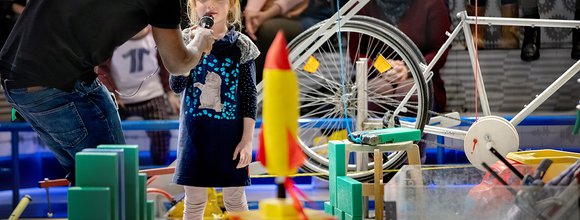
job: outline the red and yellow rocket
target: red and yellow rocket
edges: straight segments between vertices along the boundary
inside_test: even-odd
[[[298,168],[304,162],[304,155],[299,146],[297,140],[298,118],[299,114],[298,107],[298,84],[296,75],[291,69],[288,59],[288,53],[282,32],[278,32],[266,56],[263,81],[264,85],[263,91],[264,97],[263,101],[262,126],[257,160],[261,162],[266,168],[268,173],[287,178],[277,178],[278,190],[278,198],[273,198],[261,200],[258,211],[249,211],[238,213],[229,213],[229,220],[269,220],[273,219],[284,220],[333,220],[336,219],[319,211],[304,209],[298,196],[310,201],[305,194],[296,187],[289,176],[296,173]],[[291,199],[286,199],[285,191],[290,195]]]
[[[263,102],[262,125],[258,155],[258,159],[266,168],[269,174],[281,176],[288,176],[296,173],[298,167],[304,162],[304,155],[298,144],[297,137],[299,111],[298,106],[299,91],[298,90],[298,83],[296,75],[292,70],[288,58],[287,44],[282,32],[278,32],[267,53],[265,63],[263,74],[263,80],[264,86],[263,91],[264,97]]]

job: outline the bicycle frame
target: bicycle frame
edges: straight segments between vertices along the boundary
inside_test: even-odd
[[[544,19],[505,18],[493,17],[478,17],[470,16],[464,11],[457,14],[461,20],[451,34],[448,33],[449,38],[440,49],[434,58],[424,71],[424,75],[428,74],[436,63],[451,44],[460,31],[463,31],[474,75],[476,74],[479,98],[484,116],[489,116],[491,113],[479,62],[476,62],[475,55],[475,46],[473,37],[470,31],[470,24],[487,25],[512,26],[550,27],[567,28],[580,28],[580,21]],[[542,93],[538,95],[509,121],[515,127],[525,118],[529,115],[559,89],[578,72],[580,71],[580,59],[569,68],[557,79],[545,89]],[[466,131],[457,129],[436,127],[427,125],[423,131],[427,133],[448,137],[461,140],[465,139]]]

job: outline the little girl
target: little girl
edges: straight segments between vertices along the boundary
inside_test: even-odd
[[[252,143],[256,114],[255,59],[260,52],[248,37],[235,30],[240,23],[240,11],[239,0],[188,0],[189,15],[193,25],[197,24],[202,16],[210,16],[214,17],[213,34],[216,40],[210,53],[205,55],[197,66],[184,76],[170,76],[170,86],[173,91],[181,94],[182,109],[180,114],[179,147],[176,170],[173,180],[176,184],[185,185],[185,202],[184,219],[202,220],[207,197],[207,187],[222,187],[224,202],[227,212],[248,210],[244,187],[250,184],[248,165],[251,161]],[[196,36],[196,30],[202,27],[192,26],[192,28],[183,30],[183,34],[186,44]]]

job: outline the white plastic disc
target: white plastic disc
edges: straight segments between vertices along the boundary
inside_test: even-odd
[[[481,170],[485,170],[481,163],[484,162],[490,166],[499,160],[498,158],[489,151],[488,146],[490,145],[498,151],[504,157],[510,152],[516,152],[519,148],[519,136],[514,126],[505,119],[497,116],[488,116],[481,118],[469,128],[464,140],[464,150],[469,161],[476,167]],[[474,144],[474,139],[477,142]]]

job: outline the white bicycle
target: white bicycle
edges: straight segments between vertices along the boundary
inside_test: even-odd
[[[504,155],[519,148],[519,138],[515,127],[549,97],[575,75],[580,69],[580,61],[574,64],[509,121],[497,116],[492,116],[480,68],[475,59],[475,49],[469,25],[475,23],[475,17],[469,16],[464,12],[458,14],[461,20],[437,54],[430,64],[426,64],[422,54],[408,37],[394,27],[380,20],[364,16],[354,15],[370,0],[350,0],[331,18],[305,31],[289,43],[290,61],[299,78],[301,119],[300,119],[299,142],[308,159],[301,168],[307,172],[328,173],[327,140],[346,139],[346,126],[352,126],[352,131],[358,131],[381,127],[385,124],[392,126],[399,123],[401,126],[419,129],[426,133],[464,140],[464,149],[469,160],[478,168],[482,162],[496,159],[488,152],[487,147],[492,146]],[[471,125],[468,131],[460,130],[452,127],[459,124],[450,123],[451,128],[426,125],[432,115],[436,113],[430,111],[431,89],[431,69],[462,30],[464,34],[473,70],[477,80],[479,98],[484,117]],[[580,28],[580,21],[508,18],[478,17],[478,24],[572,28]],[[385,60],[402,60],[409,69],[409,78],[404,81],[391,81],[392,88],[385,89],[385,84],[373,83],[373,79],[381,73],[374,65]],[[399,168],[406,158],[404,152],[385,154],[383,169],[392,169]],[[357,153],[355,163],[348,166],[348,171],[365,171],[371,169],[373,165],[365,154]],[[373,178],[372,172],[355,172],[348,175],[360,181],[367,181]],[[340,35],[343,43],[343,70],[340,66],[341,58],[337,44],[339,26],[338,13],[341,19]],[[459,116],[440,115],[437,120]],[[260,82],[258,89],[260,96],[262,86]],[[318,69],[311,67],[319,63]]]

